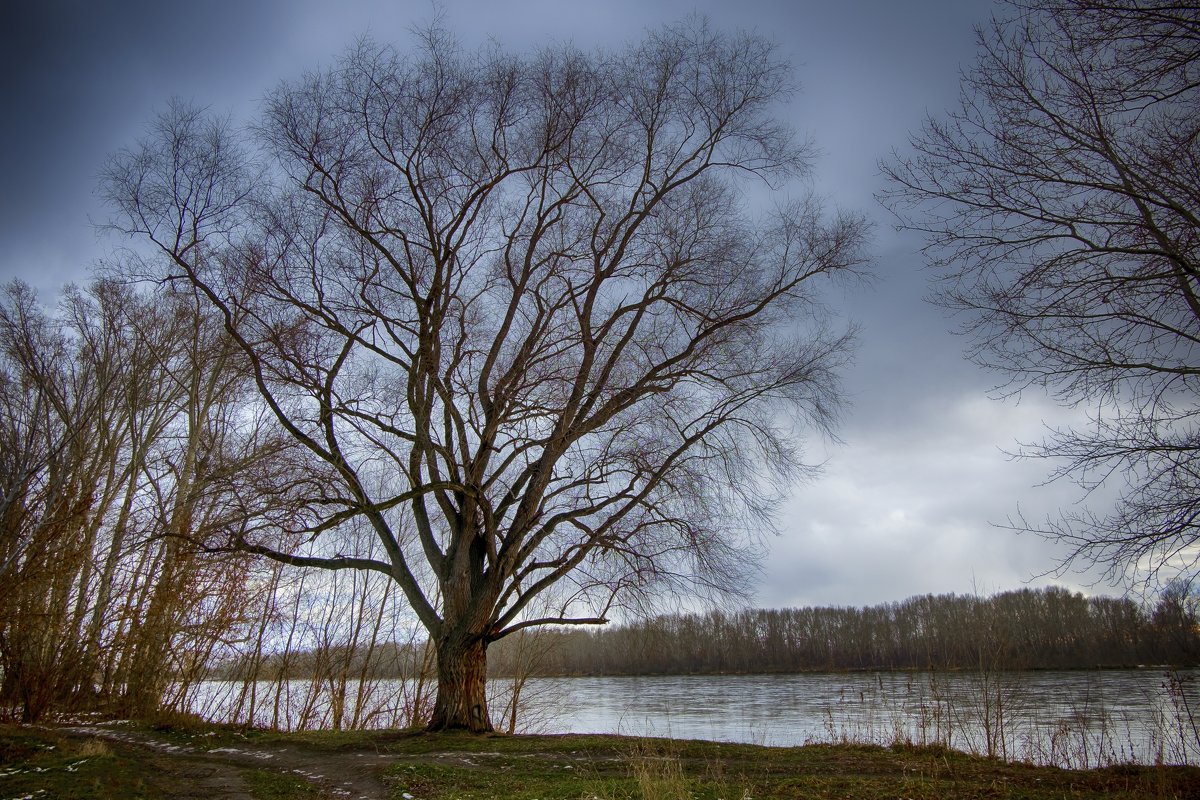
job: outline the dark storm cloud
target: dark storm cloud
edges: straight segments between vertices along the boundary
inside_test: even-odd
[[[135,139],[153,110],[174,95],[194,96],[199,102],[220,105],[236,102],[260,42],[268,40],[274,17],[270,4],[219,2],[184,4],[140,0],[112,3],[53,0],[4,3],[0,52],[5,123],[0,127],[0,165],[7,190],[0,192],[0,275],[22,275],[47,290],[64,281],[80,277],[97,254],[97,243],[88,219],[103,215],[92,194],[96,176],[107,154]]]
[[[581,47],[620,47],[650,28],[697,11],[722,28],[745,27],[767,34],[794,64],[801,89],[783,114],[821,150],[809,187],[835,205],[864,212],[875,221],[875,284],[830,298],[846,321],[861,325],[860,352],[845,381],[853,403],[841,432],[845,445],[811,444],[815,460],[829,459],[825,479],[798,491],[784,509],[758,600],[762,604],[879,602],[915,593],[1007,589],[1054,565],[1053,547],[1029,537],[1019,539],[990,525],[1021,508],[1047,513],[1076,499],[1069,486],[1035,490],[1048,465],[1011,463],[1000,449],[1040,434],[1043,419],[1062,419],[1064,413],[1035,397],[1018,406],[993,403],[986,396],[995,379],[961,360],[962,342],[946,333],[953,323],[922,300],[928,289],[917,238],[892,232],[889,216],[871,199],[880,186],[877,164],[926,117],[956,102],[959,72],[974,56],[973,24],[986,21],[992,6],[982,0],[817,2],[743,0],[585,2],[448,0],[442,9],[445,24],[470,48],[493,39],[516,51],[567,40]],[[333,62],[344,47],[361,34],[403,45],[412,27],[429,21],[438,11],[427,2],[295,0],[291,2],[51,2],[3,3],[0,148],[0,278],[19,276],[48,294],[67,280],[86,280],[88,264],[121,242],[97,238],[88,220],[105,218],[93,188],[107,154],[134,141],[153,112],[176,95],[244,120],[253,117],[259,100],[276,82]]]

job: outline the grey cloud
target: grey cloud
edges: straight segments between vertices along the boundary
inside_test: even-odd
[[[1038,430],[1042,418],[1059,412],[1033,399],[1015,409],[985,399],[993,378],[965,363],[944,315],[921,300],[928,289],[915,238],[895,234],[872,196],[878,189],[877,160],[903,144],[924,115],[955,102],[958,70],[972,55],[971,23],[986,20],[991,5],[981,0],[898,3],[885,0],[839,3],[781,0],[579,3],[466,1],[445,5],[445,23],[468,44],[495,39],[518,50],[568,38],[581,47],[619,46],[657,25],[697,10],[722,27],[744,26],[768,33],[795,63],[802,90],[787,111],[796,129],[812,136],[822,153],[809,187],[835,204],[863,211],[877,222],[876,286],[831,298],[845,319],[862,324],[861,351],[845,382],[854,402],[842,433],[847,444],[814,453],[830,459],[824,480],[798,490],[782,512],[757,601],[764,605],[880,602],[919,593],[1011,588],[1055,563],[1055,548],[1033,537],[1018,538],[988,525],[1022,508],[1044,514],[1077,498],[1069,485],[1035,489],[1047,465],[1010,463],[998,449]],[[88,220],[104,218],[92,187],[107,154],[134,140],[155,108],[175,94],[246,119],[273,83],[334,60],[355,35],[403,41],[411,27],[431,19],[435,7],[423,2],[214,2],[190,5],[143,0],[113,4],[53,1],[3,4],[0,82],[6,124],[0,127],[0,278],[19,276],[50,292],[65,280],[85,280],[87,265],[121,242],[97,239]],[[1067,578],[1085,586],[1088,575]]]

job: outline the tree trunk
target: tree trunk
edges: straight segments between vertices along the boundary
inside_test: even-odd
[[[486,692],[486,643],[480,639],[441,639],[437,644],[438,689],[433,714],[427,731],[464,730],[480,733],[494,731],[487,709]]]

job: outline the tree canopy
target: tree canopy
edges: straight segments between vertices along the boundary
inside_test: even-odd
[[[490,728],[483,688],[486,645],[533,624],[601,623],[612,604],[657,587],[736,590],[753,542],[770,523],[771,501],[805,469],[797,447],[802,428],[829,429],[839,409],[837,370],[847,357],[851,334],[828,325],[819,287],[862,266],[866,224],[854,214],[825,215],[814,200],[788,201],[764,211],[748,199],[747,186],[786,187],[806,170],[811,153],[775,115],[791,90],[790,71],[760,36],[714,32],[701,21],[663,28],[619,52],[588,54],[563,46],[520,57],[493,47],[467,53],[445,31],[429,30],[410,51],[360,41],[336,66],[275,89],[253,129],[241,131],[183,103],[175,103],[138,145],[113,157],[104,184],[120,229],[153,245],[141,271],[195,288],[219,314],[249,366],[261,400],[307,458],[309,493],[277,534],[227,530],[234,546],[293,565],[378,571],[395,580],[438,648],[439,689],[432,727]],[[368,521],[377,544],[369,556],[300,554],[296,539],[316,539],[352,518]]]

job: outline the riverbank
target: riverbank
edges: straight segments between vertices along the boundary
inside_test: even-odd
[[[335,797],[369,800],[432,800],[535,797],[544,800],[769,800],[773,798],[1020,798],[1024,800],[1109,797],[1129,799],[1200,798],[1200,767],[1125,766],[1083,771],[1004,763],[936,747],[880,747],[853,745],[815,745],[781,748],[697,741],[585,735],[513,736],[426,735],[391,731],[318,732],[283,734],[218,728],[180,719],[173,724],[94,723],[32,727],[0,724],[0,800],[16,798],[108,799],[301,800]]]

